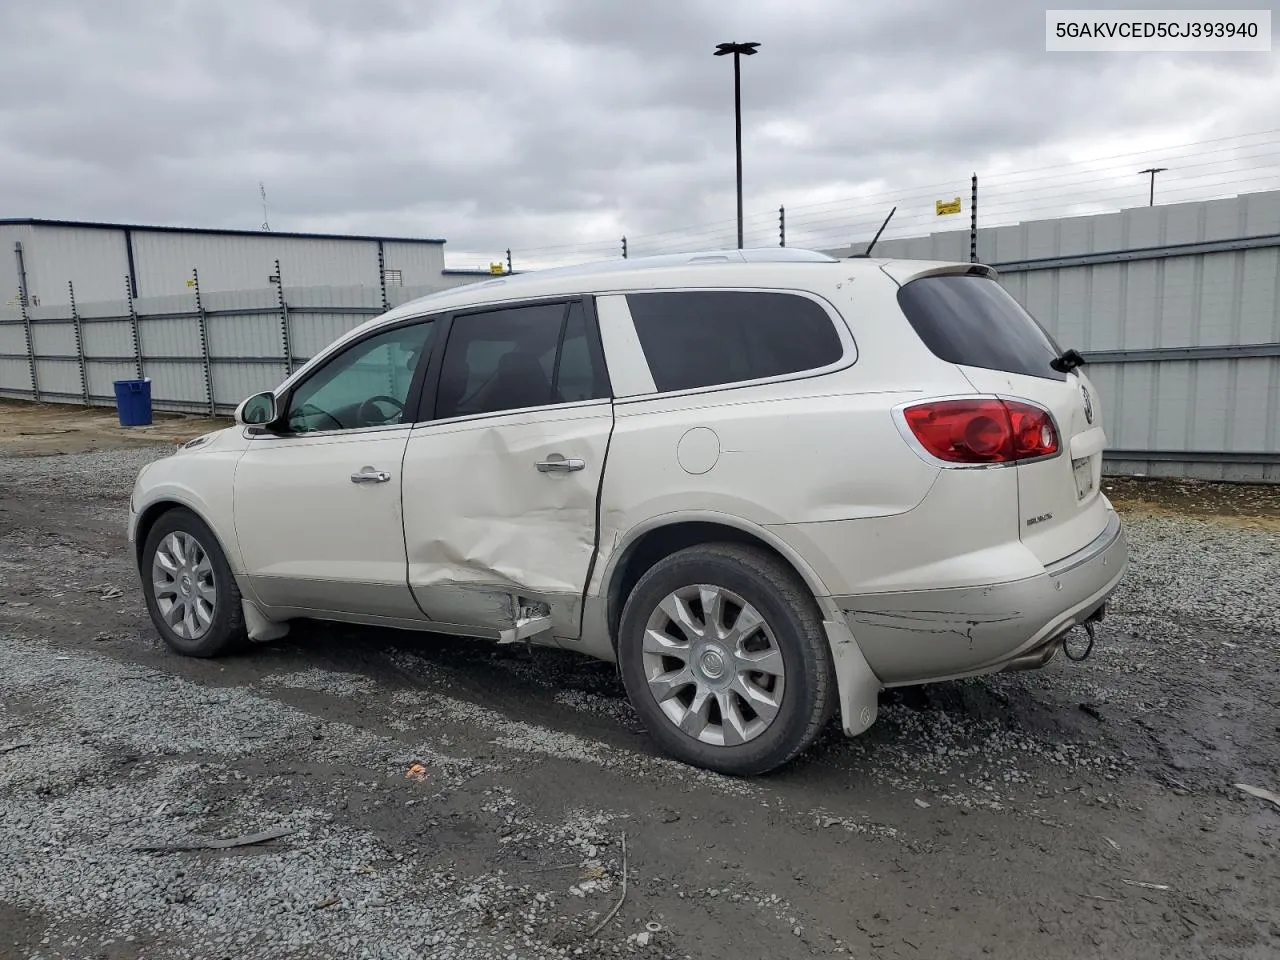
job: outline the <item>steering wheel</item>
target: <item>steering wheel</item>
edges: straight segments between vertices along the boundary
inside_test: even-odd
[[[295,421],[300,418],[306,417],[312,414],[318,414],[326,418],[335,424],[336,429],[345,429],[345,425],[334,415],[309,402],[305,402],[290,412],[290,426],[293,428]]]
[[[384,395],[377,395],[364,400],[360,405],[357,415],[360,423],[370,426],[378,426],[388,424],[403,416],[405,409],[404,404],[395,398]],[[376,406],[379,403],[388,404],[394,408],[393,413],[387,414]]]

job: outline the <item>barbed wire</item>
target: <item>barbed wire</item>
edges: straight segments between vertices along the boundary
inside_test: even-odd
[[[1214,199],[1233,194],[1280,188],[1280,128],[1042,166],[985,173],[978,169],[978,224],[980,229],[1035,219],[1088,215],[1144,205],[1149,187],[1143,166],[1155,158],[1163,169],[1156,182],[1157,204]],[[897,210],[883,238],[894,239],[969,228],[970,171],[954,178],[897,189],[878,180],[843,197],[775,206],[767,210],[751,210],[743,219],[745,246],[776,246],[779,242],[779,206],[785,209],[787,245],[832,249],[867,242],[894,206]],[[727,218],[648,232],[588,239],[512,250],[514,260],[527,264],[546,265],[622,257],[622,236],[626,235],[629,257],[736,246],[736,219]],[[962,216],[938,216],[934,203],[958,196],[962,201]],[[477,253],[465,255],[483,268],[506,258],[505,250],[483,262]]]

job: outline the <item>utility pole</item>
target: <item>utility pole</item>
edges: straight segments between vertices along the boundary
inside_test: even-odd
[[[1150,183],[1149,206],[1154,206],[1154,191],[1155,175],[1160,172],[1165,172],[1169,168],[1157,167],[1152,167],[1139,172],[1142,174],[1150,174]]]
[[[735,41],[717,44],[714,56],[733,55],[735,92],[735,136],[736,158],[737,214],[737,249],[742,249],[744,245],[743,208],[742,137],[740,59],[741,55],[751,56],[755,54],[760,44],[755,42],[740,43]]]

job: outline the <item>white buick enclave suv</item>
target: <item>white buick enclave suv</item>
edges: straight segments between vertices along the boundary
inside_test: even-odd
[[[233,427],[199,438],[141,470],[131,501],[129,529],[150,612],[163,639],[180,654],[205,657],[281,636],[298,617],[549,645],[616,662],[634,708],[663,749],[688,763],[738,775],[764,772],[797,757],[835,714],[850,737],[874,723],[881,689],[1044,665],[1073,628],[1098,620],[1127,563],[1121,522],[1098,486],[1105,439],[1098,400],[1075,351],[1062,351],[982,265],[863,258],[845,259],[781,248],[637,259],[495,279],[429,296],[394,309],[341,337],[275,389],[242,402]]]

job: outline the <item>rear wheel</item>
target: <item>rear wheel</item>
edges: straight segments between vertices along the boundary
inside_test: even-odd
[[[152,528],[145,542],[140,565],[148,610],[154,623],[167,645],[176,652],[193,657],[213,657],[239,649],[247,644],[240,593],[218,541],[206,524],[190,511],[179,508],[165,513]]]
[[[809,747],[833,712],[835,704],[833,670],[819,614],[808,590],[789,568],[764,550],[735,544],[710,544],[684,549],[660,561],[641,578],[623,608],[618,650],[622,676],[631,701],[654,739],[670,754],[692,765],[736,775],[754,775],[782,766]]]

